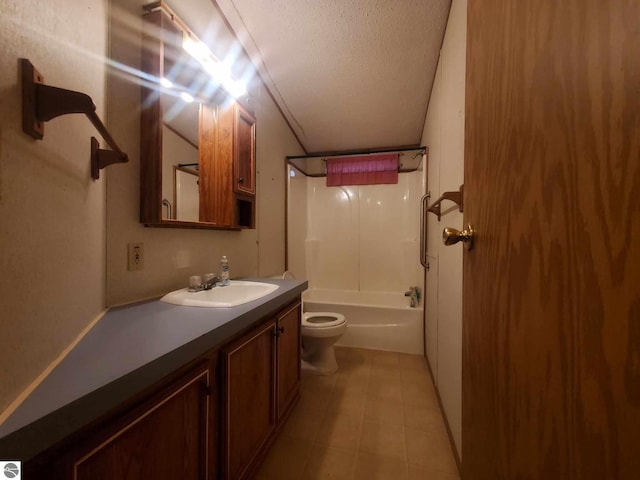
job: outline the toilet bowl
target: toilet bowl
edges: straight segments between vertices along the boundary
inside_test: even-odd
[[[330,312],[309,312],[303,314],[302,319],[301,331],[302,341],[302,369],[308,372],[321,375],[329,375],[336,372],[338,368],[333,345],[345,333],[347,326],[346,318],[341,314]]]

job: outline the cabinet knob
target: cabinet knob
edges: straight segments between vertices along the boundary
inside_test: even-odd
[[[239,183],[244,183],[244,179],[243,177],[239,177],[238,180]]]
[[[274,330],[274,335],[275,337],[279,337],[280,335],[284,333],[285,330],[284,327],[276,327],[275,332]]]

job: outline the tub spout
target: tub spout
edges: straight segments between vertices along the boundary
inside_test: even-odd
[[[415,308],[419,305],[420,301],[421,291],[420,287],[414,286],[412,286],[408,291],[404,293],[404,296],[410,297],[410,306],[411,308]]]

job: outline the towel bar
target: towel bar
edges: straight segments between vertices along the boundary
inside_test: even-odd
[[[22,97],[23,131],[36,139],[42,139],[44,135],[44,122],[65,114],[78,113],[85,114],[107,143],[113,150],[100,149],[96,137],[91,137],[91,174],[93,179],[99,179],[99,170],[115,163],[128,163],[128,155],[121,150],[96,113],[96,106],[88,95],[78,92],[45,85],[43,77],[28,59],[22,58]]]

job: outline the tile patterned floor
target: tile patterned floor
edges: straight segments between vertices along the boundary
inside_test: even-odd
[[[340,368],[339,372],[331,376],[302,375],[301,400],[295,408],[256,476],[255,480],[311,480],[318,479],[351,480],[450,480],[460,479],[425,361],[422,356],[341,347],[335,350]]]

